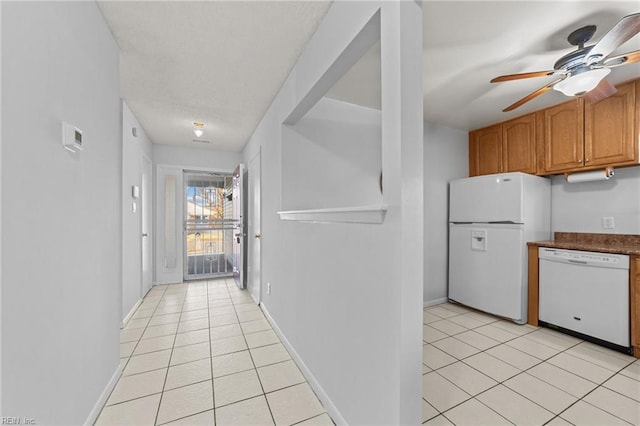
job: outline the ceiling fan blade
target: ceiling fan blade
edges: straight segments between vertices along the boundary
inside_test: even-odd
[[[606,79],[602,79],[596,88],[586,93],[583,97],[586,102],[590,104],[596,103],[600,101],[617,93],[617,89],[610,83]]]
[[[611,68],[640,61],[640,50],[629,52],[624,54],[609,58],[604,62],[604,66]]]
[[[617,48],[635,35],[640,31],[640,13],[636,13],[624,17],[592,47],[585,59],[587,63],[599,62],[613,52]]]
[[[521,99],[504,109],[503,108],[503,112],[508,112],[513,110],[519,107],[529,101],[546,92],[552,88],[555,84],[564,79],[564,77],[552,82],[537,90],[533,92]]]
[[[543,71],[523,73],[506,75],[496,77],[491,80],[491,83],[509,81],[536,77],[540,77],[552,75],[556,72],[552,70],[553,71]]]

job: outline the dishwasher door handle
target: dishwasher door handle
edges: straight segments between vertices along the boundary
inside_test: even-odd
[[[589,262],[583,261],[581,261],[569,259],[567,261],[574,264],[587,265],[588,263]]]

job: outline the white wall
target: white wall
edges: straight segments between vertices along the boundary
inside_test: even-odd
[[[553,176],[552,181],[552,232],[559,232],[617,233],[626,234],[640,234],[640,167],[616,169],[614,177],[607,181],[602,181],[579,183],[567,183],[562,176]],[[615,229],[602,229],[602,216],[614,216]]]
[[[183,281],[183,243],[182,239],[183,209],[183,170],[198,170],[231,173],[242,160],[242,153],[232,152],[226,152],[213,150],[154,144],[153,149],[153,160],[155,171],[154,213],[155,237],[153,241],[154,247],[154,254],[155,284],[163,284],[178,283]],[[165,195],[165,176],[175,176],[176,182],[176,191],[172,202],[177,210],[174,223],[174,238],[169,243],[171,247],[166,246],[165,205],[167,201]],[[166,262],[174,257],[176,262]]]
[[[262,286],[271,283],[271,296],[263,289],[263,305],[310,376],[316,390],[338,424],[419,424],[421,402],[422,224],[423,183],[421,58],[422,46],[420,5],[413,2],[334,2],[285,83],[254,133],[244,152],[245,162],[262,149]],[[276,213],[284,207],[281,188],[284,166],[283,122],[289,114],[330,72],[330,67],[374,14],[381,6],[382,70],[382,162],[385,182],[384,201],[389,206],[383,225],[302,223],[281,221]],[[351,123],[350,117],[344,116],[345,123]]]
[[[211,149],[186,147],[154,144],[153,149],[153,163],[157,165],[170,165],[182,168],[191,168],[195,170],[203,169],[224,172],[232,172],[242,159],[241,153],[237,152],[233,152],[219,151]]]
[[[432,123],[424,123],[424,273],[424,306],[440,303],[446,301],[448,290],[448,209],[449,203],[448,182],[454,179],[468,177],[468,133],[463,131]]]
[[[1,193],[2,195],[2,163],[1,159],[2,143],[2,102],[0,102],[0,200],[2,200]],[[2,408],[2,337],[2,332],[1,321],[0,324],[0,415],[3,413]],[[2,256],[1,251],[2,243],[1,245],[2,237],[2,219],[1,213],[2,209],[0,207],[0,271],[2,270]],[[1,51],[2,37],[2,2],[0,2],[0,49]],[[2,274],[0,273],[0,320],[2,317],[2,298],[1,294],[2,284]],[[2,80],[2,56],[0,53],[0,83]],[[0,84],[0,99],[2,99],[2,84]]]
[[[153,154],[152,145],[142,127],[125,102],[123,100],[122,105],[122,252],[122,319],[126,317],[143,295],[141,285],[142,253],[142,228],[141,224],[142,198],[135,200],[131,197],[132,186],[135,185],[142,189],[142,167],[143,155],[151,161]],[[132,128],[137,128],[137,137],[133,137]],[[137,210],[134,213],[132,205],[135,201]]]
[[[94,2],[2,2],[2,241],[2,416],[28,416],[40,424],[83,424],[118,367],[121,281],[121,135],[117,45]],[[61,147],[61,123],[63,119],[83,129],[84,151],[72,154]]]
[[[374,205],[382,203],[382,195],[380,189],[381,155],[381,115],[379,111],[323,97],[295,126],[287,126],[283,127],[282,154],[282,210],[292,210]]]

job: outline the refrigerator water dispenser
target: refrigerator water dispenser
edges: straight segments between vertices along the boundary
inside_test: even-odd
[[[471,249],[475,251],[487,251],[487,230],[471,230]]]

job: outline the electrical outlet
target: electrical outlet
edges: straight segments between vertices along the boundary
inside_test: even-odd
[[[615,227],[614,221],[614,217],[602,217],[602,228],[605,229],[614,229]]]
[[[271,284],[269,281],[267,284],[267,295],[271,295]]]

